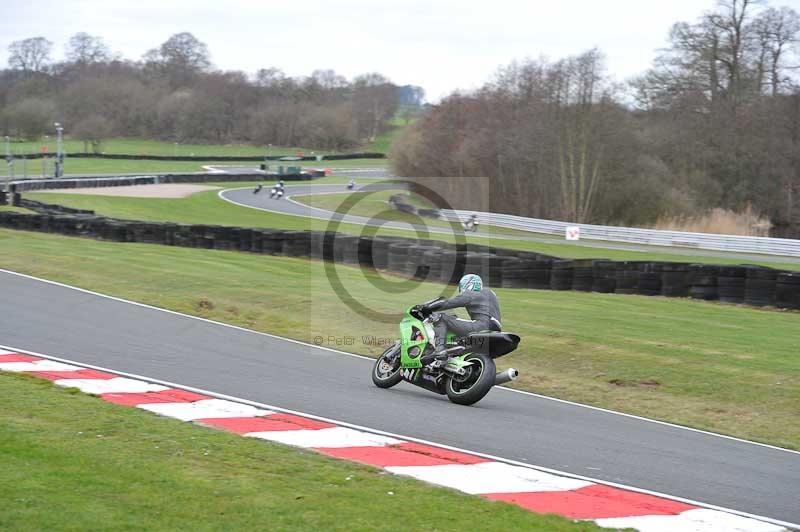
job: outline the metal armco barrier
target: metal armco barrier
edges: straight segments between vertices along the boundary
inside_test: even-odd
[[[736,236],[646,229],[582,224],[546,220],[503,214],[462,210],[444,210],[441,215],[448,220],[457,221],[466,220],[474,213],[482,225],[491,225],[553,235],[564,236],[567,227],[579,226],[581,239],[609,241],[646,245],[682,247],[710,250],[753,253],[800,257],[800,240],[764,237]]]

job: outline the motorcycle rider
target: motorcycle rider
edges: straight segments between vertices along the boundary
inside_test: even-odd
[[[348,184],[347,187],[348,190],[353,190],[355,186],[355,180],[353,179],[351,179]]]
[[[272,189],[270,194],[270,198],[273,198],[277,196],[278,199],[282,197],[284,194],[284,181],[280,180]]]
[[[454,297],[417,307],[422,313],[427,314],[437,311],[465,307],[471,319],[467,320],[450,315],[439,313],[433,315],[436,348],[432,358],[440,364],[444,363],[449,357],[445,349],[446,338],[448,331],[455,333],[459,337],[466,336],[471,333],[488,330],[500,332],[502,328],[499,304],[496,294],[483,286],[483,282],[480,276],[473,274],[467,274],[462,277],[458,286],[459,294]]]

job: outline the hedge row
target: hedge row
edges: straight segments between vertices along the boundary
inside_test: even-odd
[[[268,160],[279,161],[286,158],[288,163],[296,160],[309,161],[320,160],[315,156],[308,156],[296,157],[289,155],[263,156],[236,156],[224,155],[180,156],[133,154],[99,154],[79,152],[66,154],[67,158],[133,160],[176,161],[260,161]],[[323,155],[321,160],[384,159],[385,153],[365,152],[362,153]],[[46,157],[56,157],[53,153],[36,153],[30,154],[14,155],[15,158],[24,159],[40,159]]]
[[[0,227],[88,237],[120,242],[136,242],[260,253],[296,257],[309,257],[389,271],[423,280],[455,284],[464,273],[480,274],[489,286],[498,287],[588,291],[608,293],[688,297],[705,300],[789,309],[800,309],[800,272],[787,272],[759,266],[726,266],[643,261],[565,260],[536,253],[471,244],[455,245],[435,241],[388,237],[369,238],[329,232],[283,230],[116,220],[89,214],[62,214],[49,212],[32,215],[0,211]]]
[[[125,176],[109,178],[67,178],[43,180],[18,181],[12,184],[13,190],[20,192],[51,189],[99,187],[142,185],[144,184],[226,182],[273,180],[299,181],[310,180],[326,176],[323,170],[316,171],[306,171],[299,174],[266,174],[262,173],[244,174],[196,173],[184,174],[164,174],[144,176]]]

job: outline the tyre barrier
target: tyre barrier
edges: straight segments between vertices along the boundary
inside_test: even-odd
[[[593,262],[593,278],[591,287],[591,291],[601,293],[613,293],[616,288],[616,263],[608,260],[597,260]]]
[[[0,227],[95,238],[117,242],[131,242],[257,253],[290,257],[308,257],[392,272],[426,281],[456,284],[465,273],[475,273],[482,276],[488,285],[494,287],[589,291],[607,293],[687,297],[711,301],[800,310],[800,273],[748,265],[729,266],[662,262],[581,259],[565,260],[534,253],[473,244],[452,245],[437,241],[408,239],[400,237],[367,237],[317,231],[290,231],[275,229],[183,224],[112,219],[96,215],[90,211],[65,212],[37,202],[33,207],[45,211],[39,214],[0,212]]]
[[[594,259],[580,259],[573,261],[572,289],[578,291],[591,292],[594,282]]]
[[[689,268],[691,285],[690,290],[690,297],[703,300],[717,300],[719,296],[717,280],[720,272],[720,266],[699,264],[693,264]]]
[[[433,274],[437,270],[441,271],[441,264],[440,255],[441,251],[439,247],[424,244],[415,247],[417,248],[413,251],[413,257],[410,252],[408,259],[408,274],[418,279],[423,279],[433,278]]]
[[[502,278],[501,287],[506,288],[527,288],[531,270],[530,266],[531,260],[523,258],[509,258],[504,261],[502,267]]]
[[[16,181],[14,184],[19,192],[55,189],[78,188],[93,188],[117,186],[126,186],[173,183],[235,182],[248,181],[273,181],[277,180],[294,181],[304,181],[324,177],[325,173],[322,169],[294,174],[266,174],[262,173],[244,174],[201,173],[183,174],[155,174],[140,176],[120,176],[114,177],[39,179],[24,181]]]
[[[662,291],[662,263],[651,262],[649,263],[640,263],[638,268],[639,272],[636,287],[636,294],[640,295],[651,296],[661,295]]]
[[[661,295],[668,297],[688,297],[690,294],[691,284],[689,267],[689,263],[662,263],[661,274]]]
[[[615,293],[620,294],[636,294],[639,276],[638,262],[634,261],[621,261],[616,263],[615,289]]]
[[[407,260],[410,248],[414,245],[410,242],[396,242],[391,244],[390,243],[388,257],[388,270],[400,273],[407,273]]]
[[[745,291],[744,300],[745,304],[753,306],[766,306],[773,305],[776,300],[776,291],[778,271],[773,269],[755,266],[751,266],[747,268],[745,280]]]
[[[443,283],[453,285],[457,284],[462,276],[468,272],[466,264],[466,256],[467,252],[463,250],[453,250],[447,249],[442,251],[441,258],[442,268],[441,266],[439,281]]]
[[[416,213],[421,216],[435,219],[439,219],[442,215],[438,209],[434,209],[418,208]]]
[[[776,298],[775,302],[777,307],[787,309],[800,310],[800,273],[796,272],[784,272],[778,274],[776,285]]]
[[[573,272],[572,260],[556,260],[552,264],[550,279],[550,288],[553,290],[570,290],[572,286]]]
[[[719,274],[717,279],[718,293],[718,298],[720,302],[739,304],[744,302],[745,296],[745,289],[747,268],[742,266],[724,266],[719,268]]]

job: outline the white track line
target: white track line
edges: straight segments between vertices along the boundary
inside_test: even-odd
[[[230,328],[237,330],[281,340],[314,349],[318,349],[374,362],[375,358],[347,352],[323,346],[319,346],[293,339],[212,320],[150,305],[108,295],[77,287],[0,268],[0,272],[34,280],[129,304],[176,315]],[[768,444],[744,439],[663,421],[579,403],[526,391],[500,386],[495,388],[509,392],[527,395],[542,399],[561,403],[647,422],[735,441],[768,448],[789,453],[800,454],[800,451],[780,447]]]
[[[127,372],[119,371],[109,368],[87,364],[28,350],[18,349],[0,344],[0,349],[5,349],[16,353],[27,354],[66,363],[78,365],[86,368],[98,370],[169,387],[181,389],[270,411],[286,413],[304,417],[391,438],[429,445],[440,448],[481,457],[494,461],[570,478],[618,488],[630,491],[659,497],[766,522],[793,529],[800,529],[800,524],[792,523],[680,497],[645,489],[593,478],[500,457],[493,455],[442,444],[427,440],[379,430],[351,423],[288,409],[215,392]]]

